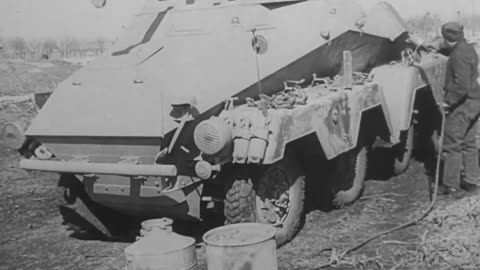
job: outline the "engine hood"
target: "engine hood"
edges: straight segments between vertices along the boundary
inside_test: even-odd
[[[136,81],[135,70],[131,68],[115,69],[96,69],[88,68],[79,72],[61,84],[54,92],[26,132],[27,136],[98,136],[113,137],[117,136],[126,137],[156,137],[163,136],[165,130],[172,130],[177,124],[169,115],[172,109],[171,104],[183,103],[180,100],[187,100],[170,95],[166,96],[156,89],[145,87],[142,81]]]

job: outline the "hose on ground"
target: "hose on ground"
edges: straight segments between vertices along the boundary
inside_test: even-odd
[[[344,251],[336,258],[327,263],[314,268],[314,270],[319,270],[331,266],[336,266],[337,262],[348,254],[359,249],[374,240],[380,237],[411,226],[416,224],[426,217],[433,209],[436,202],[438,189],[440,170],[440,165],[442,157],[443,140],[445,123],[445,112],[442,106],[439,104],[439,110],[441,114],[442,118],[441,125],[439,140],[439,144],[436,163],[435,176],[433,196],[431,196],[431,201],[429,205],[424,213],[418,217],[412,220],[387,230],[374,235],[358,244],[350,247]],[[320,250],[320,253],[328,250],[332,251],[335,250],[331,247]],[[429,189],[429,194],[431,194],[431,189]]]

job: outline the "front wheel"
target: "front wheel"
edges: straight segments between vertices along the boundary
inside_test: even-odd
[[[367,147],[359,147],[343,154],[336,159],[336,166],[337,176],[341,177],[342,182],[346,183],[345,187],[341,188],[335,195],[334,202],[333,200],[334,205],[341,207],[352,203],[360,196],[363,191],[367,168]]]
[[[276,236],[277,246],[280,246],[291,240],[299,230],[304,217],[305,179],[293,162],[286,161],[282,161],[269,167],[260,174],[258,180],[251,177],[238,178],[232,184],[226,195],[225,206],[225,215],[227,224],[247,222],[255,222],[269,224],[273,226],[277,229]]]

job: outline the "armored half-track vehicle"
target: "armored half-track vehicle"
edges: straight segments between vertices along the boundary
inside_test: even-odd
[[[408,33],[400,17],[388,3],[380,3],[366,13],[351,0],[315,0],[303,1],[261,0],[190,0],[168,1],[147,0],[143,11],[137,15],[122,37],[109,51],[59,85],[26,132],[27,140],[23,147],[26,158],[19,164],[24,169],[57,172],[61,174],[60,185],[65,187],[66,205],[61,209],[65,217],[75,214],[104,235],[111,236],[126,219],[119,222],[117,216],[148,218],[166,216],[177,219],[204,219],[210,211],[223,211],[227,223],[262,222],[278,227],[277,242],[282,244],[291,239],[298,230],[303,216],[306,190],[317,197],[324,197],[341,206],[353,202],[361,193],[366,172],[368,151],[376,147],[390,148],[393,157],[391,165],[398,174],[407,168],[411,153],[415,124],[422,110],[434,111],[436,103],[440,101],[446,58],[430,53],[422,53],[407,43]],[[315,189],[317,183],[325,185]]]

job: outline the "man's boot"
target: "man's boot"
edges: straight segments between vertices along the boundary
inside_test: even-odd
[[[475,184],[473,184],[463,180],[461,180],[460,184],[460,188],[468,192],[474,193],[478,191],[479,191],[479,186]]]
[[[453,194],[459,191],[455,188],[454,187],[443,184],[439,184],[438,187],[437,191],[437,195],[446,195]],[[434,185],[432,185],[432,192],[434,192]]]

